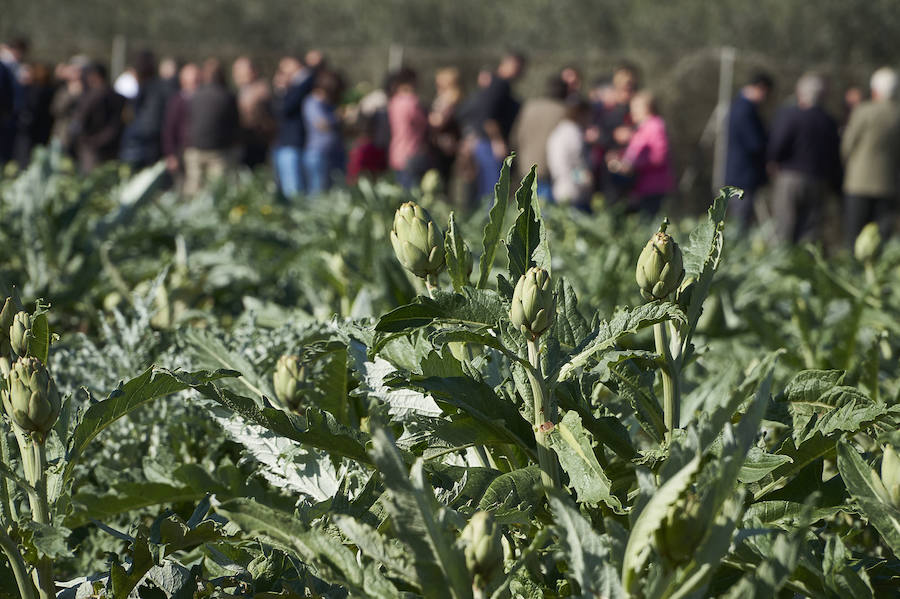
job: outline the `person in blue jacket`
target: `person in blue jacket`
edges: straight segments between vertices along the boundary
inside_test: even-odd
[[[303,152],[306,141],[306,134],[303,111],[304,102],[312,90],[322,60],[320,52],[311,51],[306,55],[305,64],[295,57],[286,57],[281,60],[275,82],[275,87],[279,95],[276,99],[274,112],[277,120],[278,128],[273,155],[273,160],[280,191],[287,198],[293,198],[305,192],[307,187],[303,166]]]
[[[725,185],[738,187],[744,190],[743,199],[734,203],[735,211],[742,228],[746,230],[752,224],[754,215],[754,199],[758,191],[766,182],[766,161],[767,135],[759,111],[760,107],[768,98],[773,86],[773,80],[767,73],[755,73],[738,94],[731,105],[728,117],[728,141],[725,178]]]

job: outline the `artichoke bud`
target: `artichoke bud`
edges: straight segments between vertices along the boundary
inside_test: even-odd
[[[880,250],[882,239],[877,223],[872,222],[865,225],[860,233],[857,237],[854,244],[854,254],[857,260],[864,263],[873,261],[877,256]]]
[[[535,339],[550,327],[555,316],[555,298],[551,288],[550,275],[546,270],[538,267],[532,267],[521,276],[514,290],[510,312],[510,319],[514,327],[530,338]]]
[[[297,355],[282,355],[277,362],[273,377],[273,384],[277,398],[284,406],[294,410],[298,409],[301,403],[305,378],[305,370]]]
[[[61,405],[61,399],[55,383],[46,368],[36,357],[24,357],[19,359],[12,365],[8,379],[9,389],[3,392],[3,405],[7,415],[18,427],[27,433],[34,433],[41,443],[58,418]]]
[[[32,337],[32,323],[30,315],[26,312],[20,311],[14,315],[12,323],[9,329],[10,344],[14,353],[18,356],[27,356],[30,348]]]
[[[478,588],[485,588],[495,576],[503,573],[503,550],[500,537],[500,531],[491,514],[485,511],[476,511],[461,533],[461,540],[464,546],[464,554],[467,567],[474,580],[474,585]]]
[[[885,445],[881,467],[881,478],[884,485],[887,490],[889,497],[895,508],[900,509],[900,458],[891,445]]]
[[[441,191],[441,177],[439,171],[436,169],[429,169],[423,176],[420,183],[420,187],[423,193],[428,196],[433,196]]]
[[[706,527],[709,521],[709,515],[702,499],[696,492],[689,491],[686,495],[670,507],[660,526],[654,534],[656,547],[660,554],[672,565],[680,565],[690,562],[706,533]]]
[[[423,279],[438,274],[443,270],[445,263],[443,235],[427,211],[413,202],[406,202],[396,211],[390,238],[396,256],[403,266],[413,274]]]
[[[668,225],[668,218],[662,224],[658,232],[653,235],[641,253],[636,268],[636,281],[641,290],[642,297],[648,301],[665,299],[672,293],[678,289],[684,277],[682,253],[678,245],[670,235],[665,232]]]

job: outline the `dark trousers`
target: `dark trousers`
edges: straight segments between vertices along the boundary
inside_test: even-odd
[[[848,247],[852,248],[856,238],[867,223],[876,222],[883,238],[887,238],[892,232],[896,218],[896,197],[877,197],[847,194],[844,201],[844,230],[845,242]]]
[[[828,188],[821,179],[800,172],[784,170],[778,173],[775,179],[773,189],[773,209],[777,236],[780,242],[795,243],[802,240],[810,240],[819,236],[823,217],[823,208],[827,198]]]

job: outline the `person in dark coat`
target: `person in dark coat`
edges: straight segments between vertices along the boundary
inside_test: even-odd
[[[764,73],[756,73],[741,90],[731,105],[728,116],[728,143],[724,184],[741,188],[744,192],[743,199],[733,205],[741,226],[745,230],[752,224],[754,213],[754,199],[758,190],[766,183],[766,155],[767,135],[758,109],[767,99],[773,86],[773,82],[770,76]]]
[[[25,168],[30,161],[31,155],[35,147],[46,145],[49,141],[53,123],[51,108],[54,91],[50,79],[50,70],[46,65],[40,64],[24,65],[21,71],[21,81],[23,88],[23,105],[18,117],[18,128],[15,139],[15,158],[21,168]]]
[[[303,111],[304,102],[312,90],[321,60],[321,55],[311,53],[305,65],[299,60],[293,57],[286,57],[281,60],[274,84],[279,93],[275,101],[275,114],[277,122],[277,133],[273,155],[275,168],[280,190],[285,197],[291,198],[303,193],[306,189],[303,167],[303,151],[306,141],[306,135]],[[309,58],[313,59],[313,64],[309,64]]]
[[[79,104],[71,121],[69,136],[74,142],[79,165],[83,172],[88,172],[103,162],[116,159],[122,131],[122,115],[125,99],[114,91],[109,84],[105,67],[99,64],[90,64],[82,69],[84,91],[79,98]]]
[[[138,95],[128,102],[127,111],[128,120],[122,136],[120,159],[135,169],[141,169],[151,165],[161,158],[161,133],[171,88],[158,78],[155,59],[151,52],[143,51],[138,56],[135,63],[135,70],[138,83]]]
[[[222,177],[235,162],[235,149],[239,124],[239,117],[236,97],[226,86],[225,76],[222,64],[215,58],[205,60],[202,70],[202,85],[193,93],[188,103],[187,143],[184,152],[185,179],[184,192],[189,195],[196,193],[209,182]]]
[[[768,147],[768,159],[776,173],[773,192],[773,204],[777,237],[783,242],[796,242],[818,236],[823,214],[824,203],[830,190],[840,192],[842,176],[838,127],[836,120],[822,108],[821,103],[825,93],[825,83],[821,76],[808,74],[801,77],[796,87],[796,104],[783,108],[776,117]]]

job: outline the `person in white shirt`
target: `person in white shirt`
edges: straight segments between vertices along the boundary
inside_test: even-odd
[[[583,209],[589,209],[592,186],[592,177],[586,154],[587,150],[584,137],[585,127],[589,114],[589,106],[582,98],[572,97],[566,101],[566,114],[562,121],[556,126],[547,141],[547,164],[552,183],[553,198],[557,203],[570,205]]]

